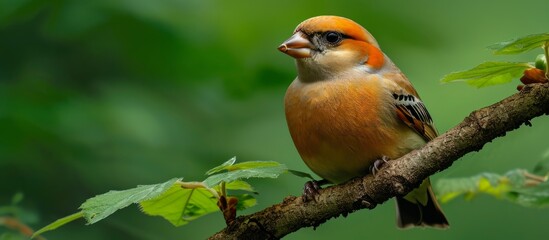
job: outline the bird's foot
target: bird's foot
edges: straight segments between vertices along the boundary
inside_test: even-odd
[[[316,201],[316,196],[320,194],[318,190],[322,189],[321,186],[326,184],[329,182],[328,181],[324,179],[318,181],[316,180],[308,181],[305,183],[303,192],[302,197],[304,202],[308,202],[314,200]]]
[[[386,156],[382,156],[381,159],[376,159],[373,164],[369,167],[370,172],[375,176],[377,172],[379,172],[382,167],[388,162],[389,158]]]

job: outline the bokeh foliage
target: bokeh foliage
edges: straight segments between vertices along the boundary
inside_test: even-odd
[[[203,179],[206,170],[235,155],[242,161],[271,160],[282,162],[292,169],[307,170],[295,151],[285,125],[282,102],[285,88],[296,74],[292,60],[276,51],[277,45],[287,38],[298,23],[309,17],[322,14],[335,14],[352,18],[370,30],[385,51],[409,77],[420,93],[441,132],[461,121],[469,112],[497,101],[515,92],[514,84],[478,90],[461,85],[442,85],[437,81],[448,72],[469,68],[485,60],[507,60],[501,56],[493,57],[485,47],[494,42],[534,33],[547,32],[549,17],[544,0],[490,3],[478,1],[295,1],[283,0],[270,2],[175,0],[148,1],[0,0],[0,206],[8,205],[16,192],[23,192],[25,197],[19,205],[40,216],[30,225],[36,228],[74,212],[85,199],[112,190],[165,181],[170,178]],[[483,197],[473,202],[454,201],[443,206],[453,226],[449,231],[395,231],[393,202],[389,202],[373,211],[364,211],[331,221],[315,230],[306,229],[291,235],[287,239],[332,239],[337,237],[351,239],[379,236],[385,238],[429,239],[502,238],[543,239],[549,234],[546,227],[547,210],[525,208]],[[202,239],[224,227],[222,216],[207,216],[184,227],[174,228],[161,219],[145,217],[136,211],[125,210],[94,226],[70,225],[49,234],[50,239]],[[479,153],[470,154],[446,171],[432,178],[466,176],[486,171],[503,173],[514,168],[530,168],[540,161],[549,158],[549,149],[546,144],[549,125],[546,118],[532,120],[533,127],[519,129],[488,145]],[[279,179],[255,181],[259,204],[253,211],[282,200],[283,196],[300,194],[303,179],[286,176]],[[519,61],[531,61],[536,56],[525,54]]]

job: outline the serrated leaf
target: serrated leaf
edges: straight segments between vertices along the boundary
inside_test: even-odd
[[[500,178],[500,182],[505,181],[509,181],[509,184],[514,188],[519,188],[525,185],[526,183],[526,178],[525,174],[529,173],[524,169],[515,169],[509,171],[504,174],[504,178]]]
[[[485,62],[471,69],[458,72],[454,72],[444,76],[441,80],[441,82],[445,83],[457,81],[465,81],[469,84],[478,88],[496,85],[506,83],[511,81],[515,78],[517,78],[523,74],[524,70],[533,67],[527,63],[507,62]]]
[[[286,172],[288,168],[284,165],[276,162],[246,162],[247,164],[241,163],[240,167],[245,166],[245,168],[235,168],[238,170],[233,170],[228,172],[216,174],[209,177],[202,182],[209,187],[213,187],[223,181],[226,182],[231,182],[239,179],[254,178],[276,178],[281,174]],[[232,166],[236,166],[236,164]]]
[[[533,187],[525,188],[521,188],[513,189],[512,196],[514,196],[513,201],[518,204],[527,207],[549,207],[549,182],[543,182]]]
[[[17,192],[12,198],[11,204],[14,205],[16,205],[20,203],[24,198],[24,194],[21,192]]]
[[[438,194],[437,198],[443,203],[445,203],[461,195],[465,194],[472,194],[477,191],[478,183],[478,175],[473,177],[463,178],[441,179],[437,181],[435,185],[436,193]],[[471,195],[468,197],[471,198]]]
[[[256,168],[267,167],[271,167],[278,166],[281,164],[280,163],[273,161],[246,161],[248,162],[244,162],[235,164],[226,165],[224,164],[219,166],[214,169],[217,170],[213,173],[216,173],[222,171],[222,170],[231,171],[239,170]],[[212,174],[207,174],[210,175]]]
[[[148,215],[157,216],[161,216],[175,226],[182,226],[197,218],[213,212],[219,211],[217,204],[217,199],[213,196],[211,192],[203,188],[192,188],[194,189],[183,188],[178,184],[174,184],[165,192],[156,198],[140,202],[141,210]]]
[[[6,232],[0,232],[0,240],[28,240],[29,238],[23,234],[17,233],[14,231],[10,231]]]
[[[475,196],[482,193],[494,196],[499,198],[506,194],[514,188],[524,185],[524,180],[525,178],[523,174],[524,170],[520,169],[510,171],[503,175],[492,173],[482,173],[474,176],[462,178],[444,179],[437,181],[435,185],[436,191],[439,195],[438,197],[441,202],[447,202],[463,194],[467,201],[471,199]]]
[[[96,196],[85,201],[80,207],[84,217],[89,224],[95,223],[103,219],[118,210],[126,207],[133,203],[136,203],[159,196],[171,187],[180,179],[175,178],[163,183],[148,185],[142,185],[131,189],[119,191],[110,191],[104,194]]]
[[[237,206],[237,210],[243,210],[256,205],[257,203],[257,201],[254,196],[253,196],[249,194],[243,194],[239,195],[235,195],[234,198],[235,196],[238,200]]]
[[[502,197],[510,191],[511,187],[509,183],[509,181],[504,180],[499,182],[496,184],[492,184],[487,178],[481,177],[478,181],[478,192],[485,193],[493,196],[497,198],[501,198]]]
[[[534,34],[523,37],[502,42],[493,44],[487,48],[494,50],[494,54],[515,54],[525,52],[537,48],[542,47],[546,41],[549,41],[549,33],[543,33],[539,34]]]
[[[546,58],[545,54],[540,54],[536,57],[535,62],[535,67],[538,69],[545,71],[547,70],[547,56]]]
[[[236,180],[231,182],[226,183],[225,188],[228,190],[241,190],[250,192],[254,192],[254,190],[252,186],[248,183],[244,181],[240,180]]]
[[[313,176],[308,173],[303,172],[301,171],[293,170],[289,169],[288,172],[296,176],[304,178],[308,178],[314,181],[315,180]]]
[[[31,240],[32,239],[48,231],[54,230],[61,226],[62,226],[68,223],[83,217],[83,212],[81,211],[76,213],[62,218],[57,220],[38,230],[31,236]]]
[[[544,160],[539,162],[535,165],[533,170],[532,173],[543,176],[549,176],[549,149],[547,152],[547,159]]]
[[[528,207],[549,207],[549,183],[546,178],[529,173],[525,170],[521,169],[516,169],[508,172],[503,175],[492,173],[484,173],[470,177],[451,179],[443,179],[438,181],[435,185],[436,191],[439,195],[438,198],[443,203],[447,202],[459,196],[463,195],[466,200],[470,200],[475,196],[479,194],[487,194],[495,197],[499,199],[504,199],[513,203]]]
[[[225,170],[226,170],[226,168],[232,165],[236,162],[236,157],[232,157],[232,158],[222,164],[211,169],[206,172],[206,175],[211,175],[218,172]]]
[[[313,181],[316,179],[310,174],[309,174],[305,172],[289,169],[288,168],[288,172],[294,175],[299,177],[311,179]]]

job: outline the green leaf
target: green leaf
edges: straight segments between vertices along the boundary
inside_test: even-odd
[[[36,237],[44,233],[45,232],[57,229],[59,227],[75,220],[83,217],[83,212],[81,211],[71,215],[61,218],[38,230],[31,236],[31,239]]]
[[[434,186],[437,194],[437,198],[443,203],[448,202],[461,195],[470,194],[476,192],[478,188],[478,179],[475,175],[475,177],[464,178],[442,179],[438,180]]]
[[[513,190],[510,194],[510,198],[516,203],[523,206],[528,207],[549,207],[549,182],[546,181],[537,185],[533,187],[525,188],[518,188]]]
[[[494,50],[494,54],[515,54],[525,52],[543,46],[546,41],[549,41],[549,33],[543,33],[539,34],[534,34],[523,37],[502,42],[494,44],[487,48]]]
[[[217,200],[210,191],[204,188],[192,188],[194,189],[182,188],[179,184],[175,184],[158,197],[144,201],[140,203],[141,210],[148,215],[157,216],[161,216],[175,226],[182,226],[197,218],[213,212],[219,211],[217,204]]]
[[[248,194],[242,194],[240,195],[235,195],[234,197],[238,198],[237,209],[238,210],[243,210],[250,207],[255,206],[257,203],[257,201],[252,195]]]
[[[244,181],[240,180],[236,180],[231,182],[226,183],[225,188],[228,190],[241,190],[250,192],[254,192],[254,190],[252,186],[248,183]]]
[[[21,192],[17,192],[12,198],[11,204],[14,205],[16,205],[21,202],[24,198],[24,194]]]
[[[478,88],[496,85],[506,83],[522,75],[525,70],[532,67],[532,66],[526,63],[508,62],[485,62],[469,70],[451,73],[445,76],[441,80],[441,82],[445,83],[457,81],[465,81],[469,84]]]
[[[223,181],[226,182],[231,182],[239,179],[250,178],[252,177],[257,178],[276,178],[281,174],[286,172],[288,168],[284,165],[276,162],[243,162],[245,163],[236,164],[231,167],[229,172],[221,173],[209,177],[202,182],[208,187],[212,187]]]
[[[212,169],[207,172],[207,175],[212,175],[213,173],[217,173],[224,170],[228,171],[232,171],[239,170],[256,168],[267,167],[279,166],[281,164],[280,163],[273,161],[250,161],[234,164],[234,158],[230,160],[219,166]]]
[[[27,240],[30,239],[26,236],[22,234],[18,233],[14,231],[9,231],[7,232],[0,232],[0,240]]]
[[[301,171],[293,170],[289,169],[288,172],[296,176],[304,178],[308,178],[314,181],[315,180],[313,176],[308,173],[303,172]]]
[[[544,71],[547,70],[547,59],[545,55],[546,54],[539,54],[536,58],[535,62],[535,66],[537,69],[544,70]]]
[[[546,159],[537,163],[532,171],[532,173],[543,176],[549,176],[549,158]]]
[[[236,161],[236,157],[232,157],[232,158],[222,164],[211,169],[206,172],[206,175],[211,175],[213,174],[227,169],[227,167],[232,166]]]
[[[140,203],[141,210],[148,215],[157,216],[161,216],[175,226],[182,226],[197,218],[213,212],[219,211],[217,204],[217,199],[211,191],[196,184],[176,184],[161,195],[153,199],[147,200]],[[239,199],[237,209],[241,210],[255,205],[257,201],[251,194],[241,194],[233,196]],[[252,187],[247,183],[240,180],[225,183],[225,188],[231,190],[236,190],[253,191]],[[219,193],[219,183],[213,188]],[[193,186],[194,187],[184,188],[180,186]]]
[[[82,210],[84,218],[87,220],[88,224],[93,224],[103,219],[118,210],[126,207],[133,203],[137,203],[146,200],[154,198],[160,195],[170,188],[179,180],[177,177],[166,182],[158,184],[148,185],[144,185],[131,189],[120,191],[110,191],[104,194],[96,196],[85,201],[80,207]]]
[[[80,206],[81,212],[59,220],[43,228],[42,232],[52,230],[75,219],[74,216],[83,217],[90,224],[98,222],[118,210],[126,207],[133,203],[139,203],[141,210],[148,215],[159,216],[163,217],[175,226],[185,225],[190,221],[206,214],[218,211],[217,198],[221,181],[225,182],[225,190],[240,190],[253,192],[251,185],[238,179],[254,177],[269,177],[274,178],[287,171],[286,166],[276,162],[268,161],[264,162],[256,161],[234,164],[237,159],[233,158],[223,164],[208,171],[209,177],[203,182],[181,182],[180,179],[175,178],[163,183],[150,185],[144,185],[131,189],[120,191],[110,191],[106,193],[89,199]],[[256,199],[249,194],[235,195],[239,200],[237,208],[242,209],[247,208],[256,204]],[[229,171],[223,173],[220,171]]]
[[[464,196],[466,200],[470,200],[475,196],[481,194],[485,194],[517,204],[528,207],[549,207],[549,183],[546,177],[531,174],[522,169],[517,169],[508,172],[503,175],[492,173],[484,173],[469,177],[449,179],[443,179],[436,182],[435,187],[439,200],[443,203],[450,201],[459,196]]]

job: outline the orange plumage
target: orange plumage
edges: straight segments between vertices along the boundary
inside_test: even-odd
[[[431,118],[416,91],[408,80],[382,51],[373,36],[361,26],[349,19],[333,16],[320,16],[309,19],[298,25],[293,36],[280,46],[279,50],[295,58],[297,64],[298,76],[288,88],[285,99],[286,118],[293,141],[302,158],[309,168],[323,178],[333,183],[341,183],[355,177],[367,174],[369,168],[375,161],[384,157],[395,159],[423,145],[437,135]],[[399,212],[398,227],[421,226],[447,227],[448,224],[432,192],[428,178],[420,187],[404,197],[397,197]]]

